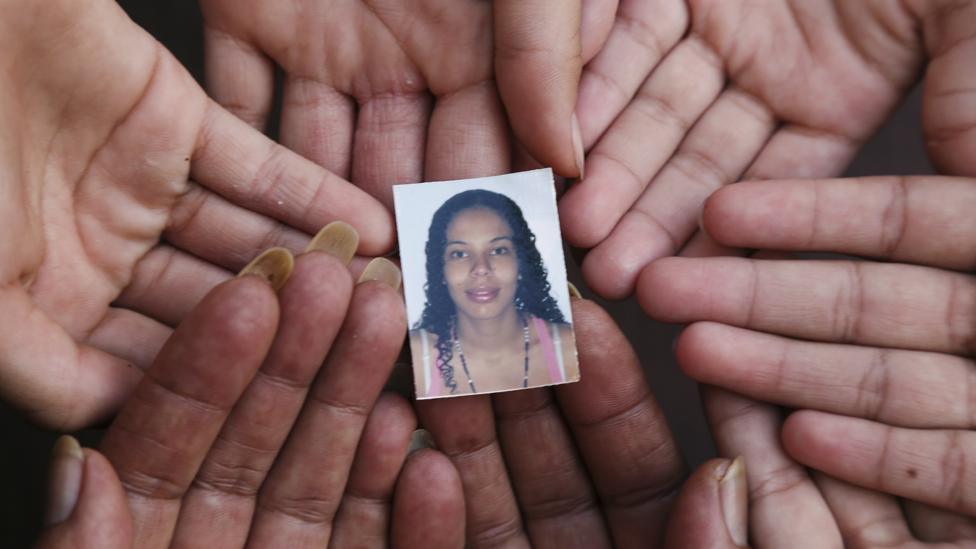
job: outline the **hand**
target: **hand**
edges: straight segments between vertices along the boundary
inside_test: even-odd
[[[659,260],[648,267],[637,285],[642,306],[659,320],[694,323],[681,336],[676,351],[683,368],[695,379],[765,401],[804,410],[793,413],[783,427],[783,446],[794,460],[844,482],[883,493],[872,495],[860,488],[822,488],[829,504],[843,509],[840,529],[846,540],[869,535],[867,527],[898,509],[890,494],[924,503],[907,508],[912,531],[927,541],[962,539],[976,531],[964,516],[976,516],[976,489],[966,472],[976,446],[972,430],[973,396],[969,390],[976,352],[976,255],[976,221],[971,214],[976,204],[976,179],[943,177],[909,177],[842,180],[743,183],[719,191],[706,202],[703,223],[710,237],[727,246],[783,250],[836,252],[890,261],[850,260],[765,261],[733,258]],[[908,531],[900,517],[880,529],[907,541]],[[931,528],[924,525],[948,521],[954,528]],[[838,498],[863,503],[835,504],[834,493]]]
[[[394,489],[416,421],[408,403],[390,394],[377,399],[402,344],[406,328],[397,269],[385,259],[374,260],[355,287],[342,261],[315,251],[297,258],[292,276],[276,297],[269,285],[250,275],[220,284],[179,326],[101,441],[101,455],[64,440],[54,462],[54,506],[42,547],[60,547],[80,541],[101,547],[148,547],[183,546],[229,547],[385,545],[391,516],[422,529],[437,518],[425,510],[439,498],[416,489],[417,480],[440,475],[446,488],[440,497],[450,497],[453,469],[443,456],[427,454],[408,465],[392,510]],[[267,254],[250,271],[284,279],[288,265]],[[459,498],[461,489],[454,474],[453,486]]]
[[[503,111],[507,111],[515,133],[535,158],[566,176],[576,177],[582,171],[583,154],[573,114],[581,65],[600,47],[612,19],[615,1],[516,0],[447,2],[440,0],[334,2],[329,0],[293,0],[271,3],[254,0],[201,0],[205,24],[208,88],[219,102],[255,127],[264,128],[272,103],[274,66],[279,66],[285,73],[280,130],[281,143],[357,184],[392,207],[392,184],[509,172],[509,132]],[[503,169],[487,173],[470,168],[485,154],[502,156]]]
[[[697,0],[623,1],[606,46],[583,71],[577,110],[587,153],[587,179],[570,189],[560,203],[564,234],[573,245],[592,249],[582,267],[591,288],[608,298],[623,298],[633,292],[640,270],[655,259],[676,254],[701,255],[710,251],[706,238],[694,237],[702,201],[718,187],[742,179],[836,176],[897,105],[925,67],[923,124],[926,143],[937,165],[947,173],[976,176],[976,160],[961,151],[976,142],[976,118],[971,107],[976,98],[976,73],[968,60],[976,56],[976,45],[965,39],[976,21],[976,6],[970,3],[913,1],[897,4],[884,2]]]
[[[273,244],[300,250],[313,232],[330,220],[343,217],[360,229],[363,254],[378,254],[391,247],[393,231],[390,216],[379,203],[346,182],[271,142],[210,101],[173,57],[122,13],[116,3],[105,0],[60,1],[39,3],[20,1],[6,4],[0,27],[0,58],[8,69],[0,96],[0,166],[8,181],[0,188],[0,213],[5,221],[0,240],[0,380],[0,394],[40,423],[67,431],[107,419],[122,403],[176,325],[210,288],[241,268],[257,251]]]
[[[673,547],[732,547],[734,537],[744,542],[746,517],[745,486],[740,467],[730,468],[729,460],[709,462],[693,476],[675,511],[673,499],[684,479],[685,468],[663,415],[653,399],[633,350],[609,316],[593,303],[575,299],[573,303],[574,326],[579,352],[581,381],[556,387],[416,403],[422,424],[432,433],[435,445],[449,457],[458,471],[464,491],[467,529],[466,544],[472,547],[643,547],[662,543],[666,530]],[[672,527],[668,528],[668,512],[673,512]]]

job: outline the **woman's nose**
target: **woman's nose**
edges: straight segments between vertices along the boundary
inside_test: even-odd
[[[486,275],[491,272],[492,268],[490,258],[486,255],[476,255],[474,263],[472,267],[472,274],[478,276]]]

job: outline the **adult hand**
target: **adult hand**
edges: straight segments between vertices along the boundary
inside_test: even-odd
[[[274,244],[301,250],[313,232],[332,219],[348,219],[362,234],[361,252],[374,255],[391,247],[393,230],[390,216],[378,202],[338,177],[271,142],[209,100],[190,76],[164,48],[128,19],[114,2],[103,0],[35,2],[5,2],[0,20],[0,57],[6,83],[0,91],[0,166],[6,182],[0,188],[4,229],[0,239],[0,394],[40,423],[69,431],[107,418],[125,400],[175,326],[209,289],[241,268],[258,251]]]
[[[426,512],[447,498],[459,516],[463,510],[456,474],[444,456],[427,454],[407,467],[393,510],[393,493],[416,421],[408,403],[390,394],[377,399],[403,341],[405,322],[397,269],[385,259],[374,260],[355,287],[342,261],[317,251],[297,258],[292,276],[277,297],[270,286],[255,276],[244,276],[216,287],[176,330],[101,441],[101,455],[65,440],[55,458],[52,512],[42,546],[152,547],[181,546],[229,547],[386,545],[391,516],[421,530],[433,530],[439,516]],[[279,280],[287,276],[287,263],[275,258],[285,251],[265,255],[247,270]],[[429,496],[415,487],[419,479],[438,478],[444,489]],[[451,541],[452,529],[440,527],[437,539]]]
[[[969,60],[976,56],[976,45],[967,38],[976,20],[976,5],[967,2],[933,1],[886,2],[699,0],[623,1],[605,47],[584,69],[577,108],[588,162],[586,179],[569,190],[560,203],[564,234],[573,245],[592,249],[582,266],[591,288],[610,299],[632,294],[641,269],[655,259],[676,254],[701,255],[702,238],[692,239],[704,199],[721,185],[744,179],[836,176],[906,94],[924,67],[924,137],[935,162],[947,173],[976,176],[976,162],[962,151],[976,141],[976,72]]]
[[[667,424],[648,387],[634,352],[611,318],[594,303],[573,299],[574,326],[579,353],[581,379],[578,383],[495,395],[417,402],[421,422],[431,433],[438,449],[444,452],[458,469],[466,500],[467,524],[466,543],[472,547],[643,547],[662,543],[674,497],[684,481],[685,468]],[[731,467],[729,460],[706,463],[690,484],[668,536],[675,547],[731,547],[744,542],[746,513],[745,486],[741,465]]]
[[[498,174],[509,170],[510,139],[505,110],[516,134],[532,156],[561,175],[575,177],[582,172],[583,153],[573,114],[581,64],[595,53],[607,34],[617,0],[501,0],[497,2],[428,0],[365,0],[347,3],[328,0],[292,0],[270,3],[257,0],[201,0],[205,24],[208,88],[220,103],[255,127],[264,128],[272,103],[274,66],[280,67],[285,75],[280,125],[281,143],[352,181],[392,207],[392,184],[452,178],[489,152],[504,154],[505,162]]]
[[[974,530],[966,516],[976,516],[976,486],[966,472],[974,451],[972,375],[976,350],[976,255],[973,251],[976,240],[976,179],[944,177],[887,178],[744,183],[718,191],[705,204],[703,223],[709,235],[722,245],[750,248],[834,252],[889,261],[851,260],[765,261],[739,258],[661,259],[648,267],[638,283],[638,295],[645,310],[661,321],[694,322],[682,335],[676,348],[679,361],[692,378],[768,402],[801,409],[786,420],[782,433],[785,450],[800,463],[860,488],[821,488],[831,506],[842,510],[838,518],[844,538],[871,545],[887,539],[906,544],[910,537],[891,494],[923,503],[908,507],[908,519],[916,536],[933,542],[971,539]],[[898,518],[878,527],[879,518]],[[931,527],[945,522],[955,527]]]

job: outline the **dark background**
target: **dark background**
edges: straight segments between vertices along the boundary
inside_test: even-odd
[[[633,301],[604,304],[621,325],[639,354],[652,387],[690,464],[695,466],[715,453],[702,414],[695,385],[681,375],[671,356],[671,344],[679,329],[648,320]],[[48,455],[57,435],[32,427],[0,403],[0,428],[6,442],[1,445],[0,460],[2,495],[0,499],[0,548],[28,547],[40,528],[44,500]],[[917,89],[883,129],[867,145],[848,170],[847,175],[872,175],[932,173],[925,155],[919,129],[920,109],[919,94]],[[199,12],[195,0],[174,0],[167,2],[151,2],[144,0],[126,0],[119,2],[137,23],[144,27],[165,45],[202,81],[202,42]],[[591,295],[580,283],[579,271],[570,265],[570,276],[587,296]],[[82,433],[82,442],[91,445],[98,433]]]

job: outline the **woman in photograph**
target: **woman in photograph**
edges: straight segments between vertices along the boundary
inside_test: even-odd
[[[426,245],[426,302],[422,316],[411,333],[414,362],[423,366],[416,369],[418,396],[428,397],[491,392],[560,383],[578,379],[578,370],[572,329],[551,294],[546,269],[535,243],[535,237],[517,204],[507,196],[491,191],[478,189],[462,192],[448,199],[433,215]]]

